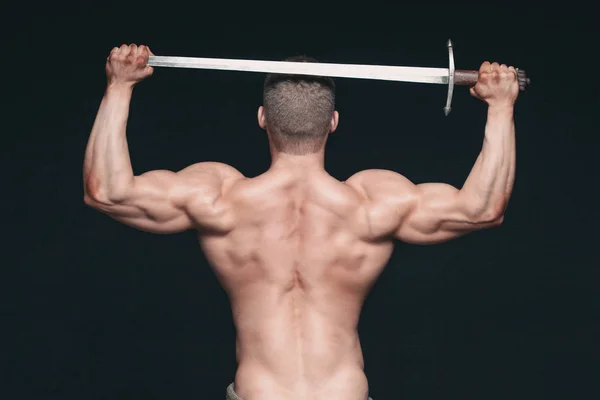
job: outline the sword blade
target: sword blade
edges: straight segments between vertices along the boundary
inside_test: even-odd
[[[319,63],[251,60],[206,58],[160,56],[149,56],[148,66],[157,67],[191,68],[198,69],[221,70],[285,74],[347,78],[370,79],[377,80],[441,84],[448,84],[449,69],[445,68],[413,67],[351,64]]]

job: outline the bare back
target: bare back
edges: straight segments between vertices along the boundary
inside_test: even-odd
[[[357,191],[327,175],[324,171],[302,177],[279,171],[236,182],[223,197],[236,212],[235,228],[226,235],[200,236],[203,249],[231,300],[237,335],[238,371],[236,377],[236,392],[244,399],[327,399],[366,400],[368,389],[357,331],[357,325],[363,300],[391,255],[393,241],[373,242],[366,240],[368,229],[365,216],[360,207],[362,200]]]

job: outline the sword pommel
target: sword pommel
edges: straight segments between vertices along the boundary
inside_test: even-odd
[[[526,88],[530,83],[530,78],[528,78],[525,71],[518,68],[516,68],[518,81],[519,81],[519,85],[520,91],[524,91]]]

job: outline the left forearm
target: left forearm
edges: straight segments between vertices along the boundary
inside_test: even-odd
[[[132,91],[132,86],[109,86],[106,90],[90,135],[84,161],[84,186],[87,195],[102,201],[109,201],[120,198],[132,183],[133,177],[133,172],[130,160],[126,136],[126,128]]]

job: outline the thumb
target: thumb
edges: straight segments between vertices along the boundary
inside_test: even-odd
[[[469,89],[470,90],[470,94],[474,97],[479,98],[479,97],[475,90],[475,87],[474,86]]]
[[[154,70],[154,68],[150,66],[146,66],[145,71],[148,75],[149,76],[151,76],[153,74]],[[148,52],[149,56],[154,56],[154,54],[149,47],[150,46],[145,46]]]

